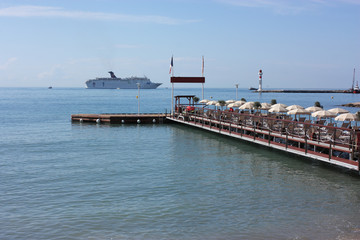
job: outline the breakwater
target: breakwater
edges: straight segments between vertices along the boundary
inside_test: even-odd
[[[284,90],[281,89],[277,90],[263,90],[260,92],[265,93],[352,93],[351,91],[345,90]],[[252,91],[255,92],[259,92],[257,91]]]

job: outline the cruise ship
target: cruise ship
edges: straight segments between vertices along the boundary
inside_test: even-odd
[[[87,81],[86,80],[86,84],[87,88],[92,89],[137,89],[139,84],[141,89],[155,89],[163,83],[155,83],[151,82],[149,78],[145,77],[138,77],[120,78],[116,77],[114,73],[111,71],[108,73],[110,74],[110,78],[101,78],[91,79]]]

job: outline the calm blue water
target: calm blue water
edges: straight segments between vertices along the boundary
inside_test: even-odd
[[[137,90],[39,89],[0,88],[0,113],[1,117],[0,134],[0,239],[358,239],[360,235],[360,178],[319,164],[224,137],[179,125],[105,125],[70,123],[70,115],[78,113],[104,113],[137,112]],[[359,96],[351,94],[278,94],[272,93],[259,95],[242,89],[238,95],[250,101],[268,102],[273,99],[286,104],[298,104],[308,107],[319,101],[328,109],[343,103],[359,101]],[[141,90],[141,113],[170,111],[171,89]],[[235,89],[205,89],[205,98],[225,99],[235,99]],[[175,89],[175,95],[190,94],[201,96],[201,89]]]

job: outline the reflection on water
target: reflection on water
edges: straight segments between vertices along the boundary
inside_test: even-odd
[[[10,92],[1,89],[0,114],[13,117],[13,121],[6,119],[0,127],[3,136],[0,140],[0,213],[1,239],[85,239],[89,238],[98,239],[356,239],[360,234],[359,206],[360,200],[360,183],[359,178],[333,168],[227,137],[176,124],[123,125],[71,124],[70,113],[127,112],[121,107],[132,104],[132,91],[93,91],[77,89],[44,91],[37,89],[16,89]],[[149,92],[142,94],[149,101],[143,103],[151,113],[166,108],[170,91],[162,89],[154,96]],[[222,99],[231,98],[232,90],[220,90],[210,89],[211,94]],[[326,95],[318,95],[323,105],[332,106],[332,101],[325,101]],[[253,97],[250,92],[240,91],[238,96]],[[262,93],[263,101],[277,97]],[[193,90],[178,90],[183,94],[191,94]],[[292,100],[283,97],[284,103],[293,104]],[[315,99],[311,99],[304,99],[305,106]],[[137,111],[137,101],[134,106],[127,109]]]

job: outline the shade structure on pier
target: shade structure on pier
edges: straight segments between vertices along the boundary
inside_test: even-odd
[[[314,112],[310,115],[313,117],[326,118],[336,117],[336,114],[325,110],[322,110]]]
[[[311,113],[311,112],[305,109],[302,109],[298,108],[300,109],[294,109],[287,112],[288,115],[310,115]]]
[[[269,110],[269,112],[276,113],[284,113],[288,111],[286,108],[280,105],[275,104],[275,105],[272,106]]]
[[[264,103],[266,102],[262,103],[261,104],[261,109],[264,110],[269,110],[270,109],[272,105],[268,103]]]
[[[226,102],[225,100],[226,104],[234,103],[236,101],[234,100],[226,100]]]
[[[310,106],[312,107],[304,108],[307,110],[311,112],[315,112],[323,110],[322,108],[314,106]]]
[[[236,103],[237,103],[241,105],[245,104],[246,102],[247,101],[240,100],[235,102]]]
[[[200,103],[207,103],[211,100],[204,99],[200,101],[198,102]]]
[[[285,108],[290,111],[292,110],[299,109],[303,109],[305,108],[299,105],[291,105]]]
[[[282,106],[280,107],[284,108],[288,107],[288,105],[280,103],[279,103],[272,105],[272,109],[273,107]]]
[[[243,110],[248,109],[253,109],[254,107],[254,102],[247,102],[245,103],[241,106],[238,108]]]
[[[349,113],[349,111],[341,108],[334,108],[327,110],[330,112],[334,112],[332,113],[338,114]]]
[[[357,117],[356,114],[348,113],[345,113],[341,114],[336,117],[335,116],[335,120],[340,121],[357,121]]]
[[[236,103],[231,103],[227,105],[227,107],[232,108],[236,107],[240,107],[241,105],[241,104],[234,102]]]
[[[211,101],[210,101],[205,104],[207,105],[215,105],[219,102],[217,101],[213,101],[215,100]]]

